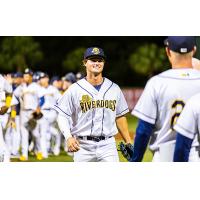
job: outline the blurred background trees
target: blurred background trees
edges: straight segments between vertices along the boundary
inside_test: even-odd
[[[86,69],[82,66],[83,54],[87,47],[98,46],[103,48],[107,57],[104,72],[104,76],[105,76],[122,86],[144,86],[148,78],[169,68],[171,68],[165,53],[165,48],[163,44],[165,37],[161,36],[148,37],[146,36],[58,36],[51,37],[45,36],[46,37],[38,36],[31,37],[23,36],[17,37],[0,37],[0,73],[5,73],[19,71],[23,71],[25,67],[29,67],[34,70],[45,71],[51,76],[56,75],[62,76],[69,72],[77,73],[79,71],[83,71]],[[200,40],[198,36],[197,41],[197,45],[200,50]],[[196,57],[200,58],[200,51],[197,51]]]
[[[40,45],[39,43],[34,41],[32,37],[5,37],[2,42],[0,49],[0,69],[10,72],[15,71],[20,71],[22,72],[27,66],[31,67],[33,66],[43,59],[43,54],[41,50],[40,49]]]

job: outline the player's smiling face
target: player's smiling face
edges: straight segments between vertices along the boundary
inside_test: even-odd
[[[99,58],[99,57],[97,58],[90,58],[86,60],[85,64],[87,72],[91,73],[95,73],[93,74],[97,75],[99,74],[102,73],[104,65],[105,62],[103,58]]]

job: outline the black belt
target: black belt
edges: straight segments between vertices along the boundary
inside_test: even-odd
[[[89,140],[93,141],[98,142],[102,140],[105,140],[110,138],[114,136],[78,136],[79,139],[84,140]]]

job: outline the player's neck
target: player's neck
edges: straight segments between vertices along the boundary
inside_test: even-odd
[[[86,79],[90,84],[95,85],[100,85],[103,81],[103,79],[102,74],[100,74],[97,76],[96,76],[92,74],[91,75],[87,75],[86,78]]]
[[[176,63],[172,63],[172,69],[176,69],[189,68],[194,68],[192,66],[192,62],[190,61],[186,62],[182,62]]]

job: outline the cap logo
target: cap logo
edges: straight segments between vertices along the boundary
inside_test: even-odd
[[[181,48],[180,51],[182,53],[187,53],[187,48]]]
[[[96,55],[100,54],[100,52],[99,48],[95,48],[97,47],[93,48],[92,53]]]

